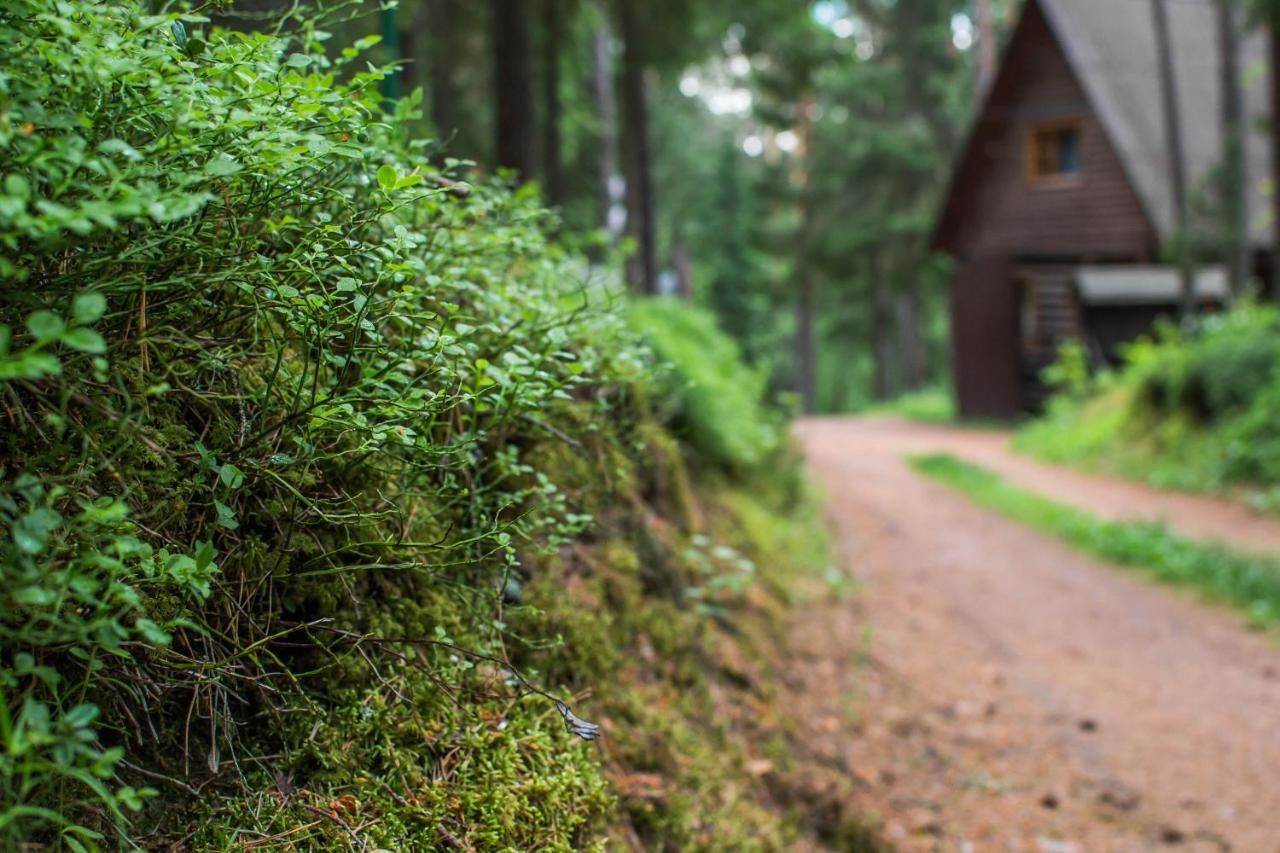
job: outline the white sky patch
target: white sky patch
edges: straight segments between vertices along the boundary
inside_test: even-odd
[[[720,115],[745,113],[750,111],[753,105],[753,96],[750,90],[743,88],[709,90],[703,96],[709,110],[714,114]]]
[[[851,18],[844,17],[836,20],[832,23],[830,28],[833,34],[839,38],[846,39],[853,36],[856,28],[854,22]]]
[[[751,69],[751,63],[749,58],[742,54],[736,54],[729,59],[729,69],[732,74],[737,77],[743,77],[750,73]]]
[[[691,98],[695,97],[701,93],[702,87],[700,79],[693,74],[686,74],[681,79],[679,83],[679,89],[684,96]]]
[[[799,142],[799,137],[793,130],[783,130],[778,133],[775,138],[775,142],[779,150],[785,153],[792,153],[798,148]]]
[[[761,156],[764,150],[764,141],[758,136],[753,134],[748,136],[743,140],[742,149],[748,156],[753,158]]]
[[[971,18],[966,13],[958,13],[952,16],[951,23],[952,41],[956,48],[962,51],[967,51],[972,47],[976,39],[974,24]]]
[[[831,28],[836,20],[837,20],[847,13],[847,4],[841,0],[821,0],[813,5],[812,14],[816,22],[823,26]]]

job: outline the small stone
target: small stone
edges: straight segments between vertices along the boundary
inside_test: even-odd
[[[1138,806],[1142,796],[1134,789],[1120,782],[1114,780],[1105,782],[1101,791],[1098,796],[1099,802],[1105,806],[1124,812],[1134,811]]]
[[[1050,793],[1044,795],[1039,801],[1041,806],[1047,809],[1053,810],[1058,808],[1060,804],[1058,797],[1054,794]]]
[[[1097,731],[1098,727],[1098,723],[1094,720],[1089,718],[1083,718],[1078,721],[1078,727],[1082,732],[1091,733]]]
[[[1041,837],[1036,839],[1037,849],[1043,853],[1079,853],[1079,847],[1071,842]]]

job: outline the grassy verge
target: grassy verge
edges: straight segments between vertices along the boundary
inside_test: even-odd
[[[1159,488],[1219,494],[1246,499],[1256,510],[1280,510],[1280,334],[1280,313],[1274,307],[1244,303],[1223,314],[1204,318],[1193,332],[1163,325],[1155,333],[1124,348],[1122,364],[1091,377],[1084,352],[1077,346],[1064,347],[1046,378],[1059,390],[1044,415],[1022,426],[1015,442],[1018,449],[1039,458],[1144,481]]]
[[[1265,626],[1280,620],[1280,560],[1270,557],[1244,554],[1216,544],[1192,540],[1175,535],[1160,523],[1110,521],[1010,484],[992,472],[942,453],[912,457],[913,468],[965,494],[977,503],[1034,528],[1057,537],[1090,554],[1113,563],[1139,569],[1161,582],[1193,588],[1209,599],[1236,606],[1246,613],[1252,625]]]

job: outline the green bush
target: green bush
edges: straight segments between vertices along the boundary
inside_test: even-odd
[[[779,446],[781,432],[776,418],[763,409],[767,376],[745,365],[735,342],[719,329],[712,314],[672,298],[656,298],[635,302],[630,311],[632,324],[671,368],[663,378],[675,404],[667,415],[674,419],[680,432],[706,457],[731,470],[744,470],[758,464]]]
[[[585,526],[550,471],[536,471],[520,458],[529,436],[578,407],[601,421],[625,423],[627,385],[647,361],[605,309],[609,297],[581,285],[581,264],[549,244],[536,199],[495,186],[467,186],[430,165],[430,144],[407,136],[418,98],[382,104],[377,71],[356,70],[360,46],[326,57],[323,32],[308,24],[291,37],[211,31],[197,14],[148,15],[137,3],[15,1],[0,14],[0,391],[5,395],[0,516],[11,536],[0,550],[2,730],[0,845],[27,839],[91,845],[116,830],[147,794],[129,780],[247,773],[242,757],[284,747],[291,717],[311,719],[343,704],[343,670],[387,686],[420,668],[464,696],[484,655],[505,659],[502,591],[522,555],[553,547]],[[435,603],[389,621],[382,603],[407,595]],[[584,788],[581,826],[599,824],[598,780]],[[521,772],[552,773],[554,761],[535,760]],[[530,840],[552,831],[532,822]],[[566,736],[544,726],[560,750]]]
[[[1235,414],[1249,406],[1259,390],[1274,382],[1280,374],[1280,313],[1268,306],[1243,305],[1226,314],[1205,319],[1198,334],[1190,337],[1169,326],[1163,327],[1156,338],[1138,342],[1127,353],[1127,360],[1138,375],[1145,400],[1156,409],[1167,411],[1179,408],[1206,421],[1217,421]]]
[[[1280,311],[1270,306],[1244,304],[1222,315],[1204,318],[1198,331],[1189,334],[1167,324],[1154,334],[1127,347],[1123,367],[1095,379],[1084,393],[1064,393],[1052,400],[1047,415],[1023,428],[1018,438],[1020,446],[1046,458],[1105,468],[1165,487],[1210,491],[1244,485],[1267,492],[1280,485]]]

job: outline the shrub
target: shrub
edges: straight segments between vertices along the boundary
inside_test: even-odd
[[[670,367],[665,385],[675,403],[668,415],[675,420],[677,427],[702,454],[730,470],[744,470],[758,464],[780,444],[780,430],[776,420],[762,408],[767,378],[761,373],[746,366],[734,341],[718,329],[713,315],[671,298],[654,298],[635,303],[630,312],[632,323]]]
[[[1270,489],[1280,481],[1280,334],[1280,312],[1270,306],[1243,304],[1222,315],[1205,318],[1194,334],[1163,324],[1154,334],[1127,347],[1123,367],[1096,380],[1086,395],[1062,393],[1051,403],[1047,416],[1025,427],[1018,438],[1021,446],[1048,458],[1108,467],[1122,474],[1136,475],[1162,486],[1210,491],[1243,483]]]
[[[26,839],[91,845],[121,827],[146,794],[128,780],[186,777],[189,785],[248,774],[243,758],[277,748],[299,715],[309,720],[351,699],[339,672],[387,689],[420,669],[459,696],[476,687],[477,664],[505,659],[502,591],[523,553],[553,548],[585,526],[551,473],[524,464],[522,446],[573,406],[626,427],[627,385],[647,361],[605,308],[612,298],[581,283],[581,266],[546,241],[549,213],[500,185],[469,186],[429,164],[430,145],[407,136],[419,96],[385,105],[376,94],[380,71],[354,69],[362,44],[327,58],[322,31],[308,23],[290,37],[205,30],[197,14],[150,15],[134,2],[14,0],[0,15],[0,393],[4,394],[0,517],[13,536],[0,550],[2,708],[0,847]],[[587,783],[581,824],[600,812],[599,792]],[[140,757],[140,746],[182,744]],[[387,606],[407,596],[421,603],[408,609]]]

